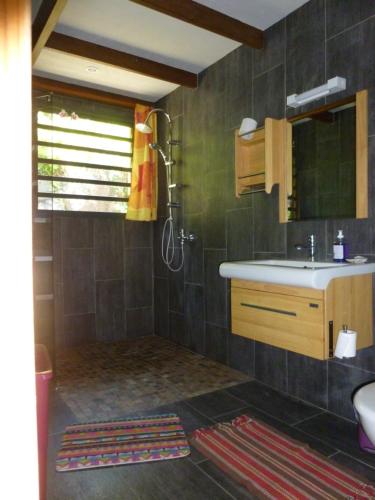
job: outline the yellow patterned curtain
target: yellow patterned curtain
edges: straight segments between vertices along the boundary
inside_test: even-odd
[[[152,128],[153,132],[149,134],[144,134],[134,128],[132,172],[131,188],[126,218],[130,220],[147,221],[156,220],[157,216],[158,181],[157,166],[157,152],[149,148],[149,144],[157,141],[156,130],[156,113],[153,113],[148,121],[148,125]],[[137,104],[135,108],[135,118],[134,125],[144,122],[148,114],[152,108]]]

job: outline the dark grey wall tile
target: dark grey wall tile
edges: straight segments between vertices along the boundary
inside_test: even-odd
[[[96,281],[96,337],[98,341],[113,341],[125,339],[125,325],[124,292],[124,284],[123,280]]]
[[[38,261],[33,263],[33,277],[34,293],[38,295],[41,294],[49,294],[53,293],[53,262],[49,261]]]
[[[52,227],[52,222],[46,223],[34,223],[32,227],[33,233],[33,256],[49,256],[53,255],[53,241],[52,236],[53,232]]]
[[[154,278],[154,322],[155,320],[154,327],[155,334],[164,337],[169,338],[169,310],[168,299],[169,295],[168,290],[168,280],[163,278]]]
[[[95,270],[95,277],[97,280],[108,279],[121,279],[123,276],[123,257],[122,220],[117,218],[108,219],[106,218],[97,218],[94,222],[94,248]]]
[[[265,38],[265,47],[260,50],[254,50],[254,77],[271,69],[283,63],[284,63],[285,51],[285,20],[281,20],[266,30],[264,34]]]
[[[220,210],[222,213],[219,215],[213,212],[204,214],[203,223],[203,233],[204,235],[203,240],[204,248],[216,249],[225,249],[226,245],[225,223],[224,210]]]
[[[349,28],[375,14],[375,3],[371,0],[326,0],[327,30],[327,38],[329,38],[344,30]]]
[[[354,358],[344,358],[339,360],[340,365],[346,365],[355,367],[375,374],[375,345],[367,348],[358,350]]]
[[[303,92],[321,84],[325,79],[325,27],[323,21],[325,17],[325,4],[324,0],[311,0],[286,18],[286,95]],[[298,113],[303,111],[307,106],[298,109]],[[312,106],[316,107],[316,102]]]
[[[330,78],[337,75],[347,78],[347,90],[339,95],[351,94],[375,84],[375,66],[373,63],[373,51],[368,47],[374,47],[375,41],[375,18],[372,18],[367,21],[354,27],[327,41],[327,77]]]
[[[264,193],[258,193],[254,195],[254,207],[253,211],[254,215],[254,252],[285,252],[285,238],[286,224],[279,224],[278,219],[278,199],[277,192],[274,187],[271,196]]]
[[[227,313],[227,280],[219,276],[219,267],[220,263],[226,260],[226,252],[222,250],[206,250],[204,258],[205,280],[205,313],[206,321],[215,324],[219,326],[226,327],[228,322]]]
[[[151,247],[152,239],[151,240],[153,225],[153,223],[147,222],[141,222],[137,221],[125,220],[123,224],[124,232],[124,244],[125,248]]]
[[[255,368],[254,372],[255,378],[272,387],[285,392],[287,389],[287,351],[265,344],[259,342],[255,342],[255,352],[254,356],[255,362]]]
[[[253,375],[254,371],[254,342],[253,340],[238,336],[239,335],[230,334],[228,337],[228,362],[229,366],[233,368],[241,371],[250,375]]]
[[[205,174],[203,187],[204,191],[204,200],[203,205],[204,209],[203,218],[203,242],[205,248],[226,248],[225,218],[225,199],[223,196],[223,188],[227,183],[228,173],[227,169],[217,170],[213,167]],[[216,165],[216,161],[212,159],[212,166]]]
[[[62,234],[62,223],[61,218],[54,215],[52,218],[52,230],[53,266],[53,273],[54,281],[55,285],[62,282],[63,278],[62,274],[63,272],[62,266],[63,262]]]
[[[231,210],[226,212],[226,222],[227,244],[227,260],[247,260],[252,258],[253,254],[253,225],[252,208],[243,208],[245,209]]]
[[[64,314],[70,314],[87,313],[95,311],[95,295],[93,261],[93,251],[89,249],[80,249],[65,249],[63,257],[63,272],[64,294]]]
[[[321,361],[294,353],[288,351],[287,355],[288,369],[288,393],[300,399],[307,400],[312,403],[323,408],[327,408],[328,402],[327,367],[327,361]]]
[[[126,311],[126,338],[136,338],[153,334],[153,312],[151,307],[147,307],[149,308],[131,309]]]
[[[284,65],[279,65],[254,79],[254,119],[257,120],[259,126],[263,125],[266,117],[277,118],[284,118],[285,112]]]
[[[230,100],[225,100],[224,105],[225,112],[224,113],[224,127],[226,131],[232,131],[235,129],[240,127],[242,119],[246,116],[247,117],[253,115],[253,110],[252,95],[247,94],[245,100],[243,96],[234,97]],[[249,89],[253,88],[253,83],[251,79],[248,83]]]
[[[184,270],[183,268],[179,271],[169,271],[168,275],[169,287],[169,309],[175,312],[184,313]],[[181,261],[181,254],[180,250],[177,252],[177,256],[175,260],[172,264],[178,266]]]
[[[64,347],[67,348],[91,343],[96,341],[95,322],[95,314],[81,314],[79,315],[68,315],[64,317]]]
[[[169,316],[170,334],[169,338],[173,341],[184,346],[185,342],[185,330],[184,315],[182,314],[170,311]]]
[[[65,348],[64,318],[64,298],[63,284],[54,282],[54,304],[53,302],[54,309],[54,341],[56,353]]]
[[[196,238],[194,242],[189,242],[186,244],[184,249],[185,253],[184,278],[185,282],[200,284],[203,284],[203,243],[202,214],[189,214],[184,216],[184,227],[187,232],[195,233],[194,234]]]
[[[183,101],[182,99],[183,87],[179,87],[172,92],[164,99],[164,103],[161,103],[161,105],[170,115],[172,119],[177,116],[182,114],[183,110]]]
[[[202,109],[204,109],[203,104],[203,99],[199,89],[191,89],[183,88],[183,115],[185,119],[184,132],[184,148],[200,141],[201,141],[202,117],[203,119]]]
[[[239,126],[244,116],[251,116],[252,112],[252,63],[253,49],[243,45],[230,53],[214,66],[222,66],[224,69],[224,93],[222,98],[224,106],[224,127],[227,131]]]
[[[153,272],[155,276],[160,277],[168,277],[168,269],[162,259],[161,249],[162,247],[162,239],[163,229],[165,222],[165,218],[159,218],[153,225]]]
[[[286,252],[282,253],[264,252],[255,252],[254,255],[254,259],[259,260],[278,259],[282,259],[286,257]]]
[[[185,304],[185,337],[187,340],[187,346],[200,354],[204,354],[205,350],[205,337],[204,314],[204,291],[202,286],[193,285],[189,284],[185,284],[185,298],[184,296]]]
[[[206,323],[205,350],[205,355],[214,360],[223,363],[227,363],[227,350],[228,332],[226,328],[219,327],[208,323]]]
[[[247,93],[251,94],[251,89],[248,85],[252,75],[252,57],[254,50],[244,45],[243,45],[231,52],[220,61],[219,64],[215,64],[219,73],[219,79],[221,80],[224,75],[224,77],[220,84],[224,86],[225,95],[225,99],[231,100],[231,98],[241,96],[244,98]],[[223,75],[220,72],[220,66],[224,67],[225,74]]]
[[[125,283],[125,304],[127,309],[132,308],[136,308],[152,306],[152,256],[151,249],[143,248],[138,249],[127,249],[125,252],[125,275],[124,279]]]
[[[74,215],[69,216],[69,215],[61,217],[61,243],[63,248],[89,248],[93,246],[93,219],[89,217]]]
[[[329,395],[328,410],[339,415],[350,419],[355,420],[352,403],[352,396],[354,391],[360,386],[367,382],[375,381],[375,374],[371,373],[352,367],[346,366],[332,361],[328,363],[328,387]]]

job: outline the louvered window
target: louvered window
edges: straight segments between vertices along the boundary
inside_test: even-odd
[[[103,106],[94,106],[89,103],[85,108],[81,102],[54,97],[53,104],[47,105],[44,101],[42,106],[38,102],[36,124],[37,203],[40,210],[126,213],[131,177],[132,139],[133,128],[129,112],[124,112],[124,119],[119,119],[121,112],[115,113],[116,119],[111,120],[111,113],[103,113]]]

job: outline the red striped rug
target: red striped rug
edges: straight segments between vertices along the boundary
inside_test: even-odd
[[[154,416],[132,418],[107,422],[98,422],[87,424],[80,424],[68,426],[65,430],[62,440],[61,447],[56,460],[56,470],[60,472],[117,465],[121,465],[180,458],[190,454],[190,448],[178,416],[174,414],[165,414]]]
[[[365,483],[362,479],[310,449],[306,445],[294,440],[264,424],[243,415],[228,423],[221,423],[206,429],[200,429],[193,432],[191,442],[203,455],[210,459],[222,470],[244,486],[258,498],[311,500],[346,499],[375,499],[375,487]]]

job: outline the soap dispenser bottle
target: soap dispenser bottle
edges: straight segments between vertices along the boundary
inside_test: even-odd
[[[344,262],[348,255],[348,248],[344,238],[343,230],[338,230],[337,236],[335,241],[333,245],[333,258],[334,262]]]

